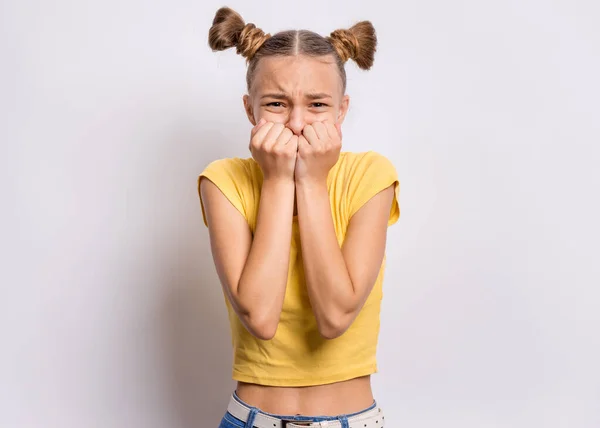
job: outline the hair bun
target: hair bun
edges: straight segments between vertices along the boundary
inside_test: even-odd
[[[350,29],[339,29],[331,33],[328,39],[344,63],[349,59],[354,60],[361,69],[367,70],[371,68],[373,64],[377,41],[375,30],[370,21],[362,21],[352,26]]]
[[[232,47],[236,47],[236,52],[244,57],[248,60],[252,58],[265,41],[270,37],[270,34],[266,34],[260,29],[251,23],[246,24],[240,15],[229,7],[222,7],[216,12],[212,26],[209,31],[209,45],[213,51],[221,51]]]

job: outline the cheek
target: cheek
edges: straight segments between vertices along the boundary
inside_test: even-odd
[[[260,117],[256,120],[260,120],[260,118],[262,118],[269,122],[278,123],[286,123],[288,119],[288,115],[286,113],[282,112],[282,113],[270,111],[262,109],[261,108],[259,115]]]
[[[337,121],[337,116],[335,111],[333,110],[328,110],[328,111],[309,113],[307,115],[307,123],[310,124],[313,122],[322,122],[326,121],[335,122]]]
[[[266,108],[262,106],[257,106],[254,110],[255,114],[255,118],[258,122],[262,118],[269,122],[278,123],[284,123],[287,119],[287,115],[284,110],[280,111],[274,111]]]
[[[256,111],[255,118],[257,122],[262,118],[269,122],[278,123],[287,123],[291,117],[303,120],[306,124],[310,124],[314,122],[321,122],[325,121],[336,122],[338,118],[336,114],[337,110],[333,109],[319,112],[306,109],[301,111],[296,111],[292,114],[288,109],[283,109],[280,111],[275,111],[260,107]]]

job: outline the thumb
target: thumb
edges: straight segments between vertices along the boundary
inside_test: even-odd
[[[297,151],[298,147],[298,142],[299,138],[297,135],[293,135],[286,145],[291,147],[293,149],[291,150]]]
[[[310,144],[304,135],[299,135],[298,138],[298,146],[310,146]]]
[[[298,138],[298,152],[304,152],[308,149],[310,149],[310,144],[306,138],[305,139],[304,135],[299,135]]]
[[[342,135],[341,124],[340,124],[336,122],[335,124],[335,128],[337,129],[340,139],[342,138]]]

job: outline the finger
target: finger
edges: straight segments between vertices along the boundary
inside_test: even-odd
[[[329,121],[328,120],[325,124],[328,133],[331,139],[341,139],[341,137],[337,127],[338,125],[333,123]]]
[[[297,152],[298,148],[298,143],[299,137],[296,135],[292,134],[292,136],[285,146],[287,151],[288,149],[289,151],[290,152]]]
[[[331,137],[333,137],[333,135],[329,136],[326,125],[322,122],[313,122],[312,125],[318,137],[321,141],[325,141],[329,139]]]
[[[276,153],[288,153],[289,151],[287,145],[293,135],[294,135],[290,128],[285,127],[284,129],[277,139],[273,147],[273,151]]]
[[[306,139],[309,144],[317,146],[319,143],[319,139],[317,134],[313,126],[312,125],[309,125],[305,126],[302,132],[302,136]]]
[[[263,118],[261,118],[257,124],[253,127],[251,133],[251,137],[254,137],[258,131],[267,121]]]
[[[285,129],[285,125],[281,123],[275,123],[269,131],[265,137],[263,143],[263,149],[267,150],[271,149],[284,129]]]
[[[276,144],[279,145],[283,145],[287,144],[293,135],[293,131],[292,130],[288,128],[286,126],[277,139]]]
[[[309,142],[304,136],[305,135],[302,135],[298,136],[298,152],[300,153],[304,153],[311,148],[311,144]]]
[[[265,137],[275,124],[272,122],[267,122],[262,125],[251,139],[251,146],[260,147],[263,142]]]
[[[341,124],[339,123],[335,123],[335,127],[338,133],[340,139],[342,139],[342,133]]]

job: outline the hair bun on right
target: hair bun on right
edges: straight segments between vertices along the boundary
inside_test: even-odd
[[[367,70],[372,67],[376,50],[377,39],[374,27],[370,21],[362,21],[347,29],[340,29],[333,31],[327,39],[329,40],[344,63],[349,59],[354,60],[361,69]]]

